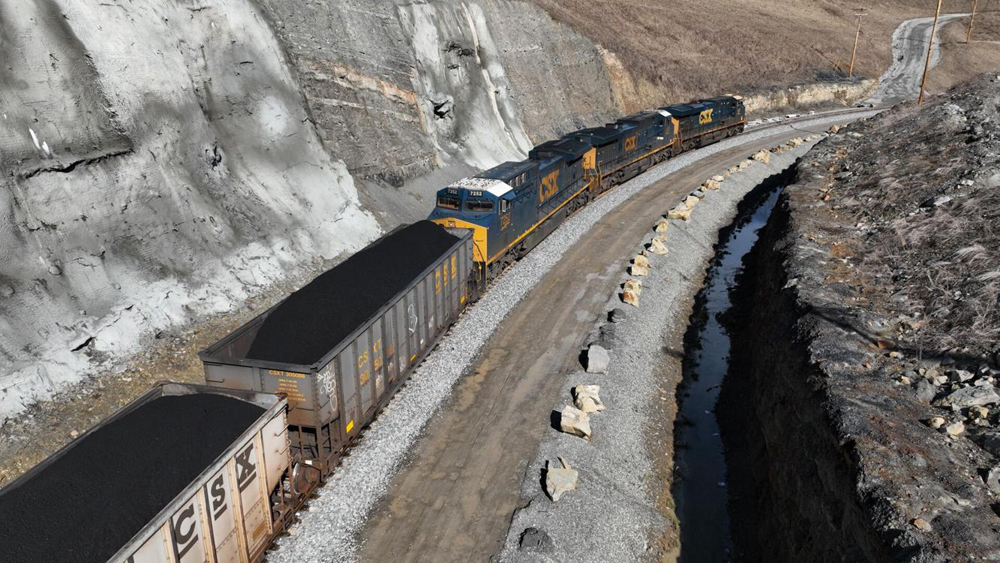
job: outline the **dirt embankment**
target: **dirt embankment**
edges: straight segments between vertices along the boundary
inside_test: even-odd
[[[798,165],[798,182],[786,190],[744,277],[742,308],[730,322],[744,329],[734,352],[739,367],[726,383],[726,406],[740,413],[725,432],[729,448],[743,451],[744,466],[731,467],[731,474],[750,476],[737,490],[756,491],[735,503],[736,513],[756,521],[755,531],[736,540],[748,560],[859,560],[950,561],[1000,558],[1000,415],[998,337],[1000,333],[1000,197],[998,104],[1000,100],[1000,78],[993,73],[956,88],[921,109],[909,104],[852,126],[822,143]]]

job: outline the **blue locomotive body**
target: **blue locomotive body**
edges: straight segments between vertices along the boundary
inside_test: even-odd
[[[718,97],[630,115],[610,124],[569,133],[562,138],[544,143],[531,150],[527,159],[519,162],[506,162],[473,177],[461,180],[439,191],[435,208],[428,219],[449,228],[463,228],[473,230],[474,256],[480,281],[487,281],[533,248],[571,214],[602,192],[628,180],[670,157],[741,132],[746,122],[742,99],[737,97]]]

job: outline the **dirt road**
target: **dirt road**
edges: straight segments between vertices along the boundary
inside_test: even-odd
[[[521,482],[543,432],[564,372],[578,368],[578,354],[595,319],[605,313],[605,305],[631,250],[658,216],[708,177],[735,164],[755,152],[804,133],[793,131],[727,150],[693,164],[652,185],[608,214],[573,247],[567,249],[560,262],[513,311],[493,335],[489,349],[428,425],[425,435],[411,454],[408,465],[395,476],[386,497],[371,516],[360,538],[363,543],[361,559],[371,561],[484,561],[499,550],[518,502]]]
[[[893,35],[893,64],[881,77],[878,89],[866,102],[878,105],[891,105],[904,101],[916,99],[919,95],[920,84],[925,66],[928,45],[932,33],[933,18],[919,18],[902,22]],[[970,14],[950,14],[940,17],[939,29],[948,24],[968,16]],[[932,67],[937,65],[940,58],[940,41],[935,41],[931,62]]]

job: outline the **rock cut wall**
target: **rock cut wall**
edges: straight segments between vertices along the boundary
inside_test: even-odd
[[[13,412],[81,376],[105,360],[125,354],[155,332],[239,305],[243,299],[309,264],[316,257],[331,258],[363,244],[379,232],[374,219],[360,205],[354,183],[344,164],[325,150],[311,123],[293,74],[264,15],[248,0],[130,2],[110,0],[101,4],[56,0],[32,2],[0,1],[0,48],[5,55],[0,75],[0,375],[0,414]]]

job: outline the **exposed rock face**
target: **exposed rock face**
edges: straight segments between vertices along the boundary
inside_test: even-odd
[[[529,3],[504,0],[463,2],[436,0],[426,2],[353,0],[323,3],[292,0],[264,2],[300,79],[312,115],[328,148],[343,159],[355,175],[396,185],[458,159],[481,169],[507,159],[521,158],[533,145],[568,131],[606,120],[620,112],[614,101],[612,80],[596,45],[550,18],[543,10]]]
[[[202,2],[107,2],[91,7],[58,0],[28,3],[0,0],[0,43],[6,56],[0,101],[2,172],[0,201],[0,365],[0,415],[10,413],[134,349],[155,332],[232,309],[277,281],[312,272],[321,264],[366,244],[383,228],[427,215],[434,191],[455,177],[523,155],[534,144],[576,128],[602,123],[622,114],[601,49],[529,3],[510,1],[342,1],[206,0]],[[414,178],[416,194],[392,189]]]
[[[804,560],[949,561],[1000,558],[1000,526],[995,497],[984,480],[997,461],[989,447],[998,421],[991,417],[985,427],[977,406],[994,402],[991,339],[963,338],[963,348],[954,348],[949,339],[971,327],[965,317],[990,288],[987,273],[998,261],[963,260],[960,249],[979,246],[972,254],[995,253],[997,231],[982,227],[998,223],[999,184],[989,184],[998,164],[997,106],[1000,97],[995,75],[957,89],[922,109],[903,107],[845,129],[819,145],[799,163],[796,183],[787,188],[750,261],[739,301],[745,305],[732,323],[745,329],[735,342],[734,355],[748,369],[726,382],[724,402],[751,406],[724,434],[748,450],[746,471],[758,496],[749,509],[756,519],[755,538],[738,538],[758,560]],[[954,399],[955,411],[926,404],[935,392],[919,379],[932,380]],[[974,329],[988,335],[999,326],[996,309],[986,311]],[[920,204],[941,191],[953,197],[943,212]],[[964,382],[940,374],[947,366],[980,374]],[[945,266],[964,275],[953,279],[939,273]],[[952,292],[946,301],[935,291],[943,285]],[[887,240],[895,240],[893,254],[883,254]],[[971,298],[956,301],[954,290]]]
[[[22,2],[0,1],[0,49],[4,54],[0,101],[0,284],[6,288],[0,307],[0,418],[64,383],[78,379],[96,360],[127,352],[153,332],[206,315],[226,311],[273,282],[364,244],[379,233],[374,219],[361,208],[352,178],[343,163],[325,151],[312,126],[300,93],[266,18],[250,0],[211,0],[197,5],[176,2],[80,3],[55,1]]]

